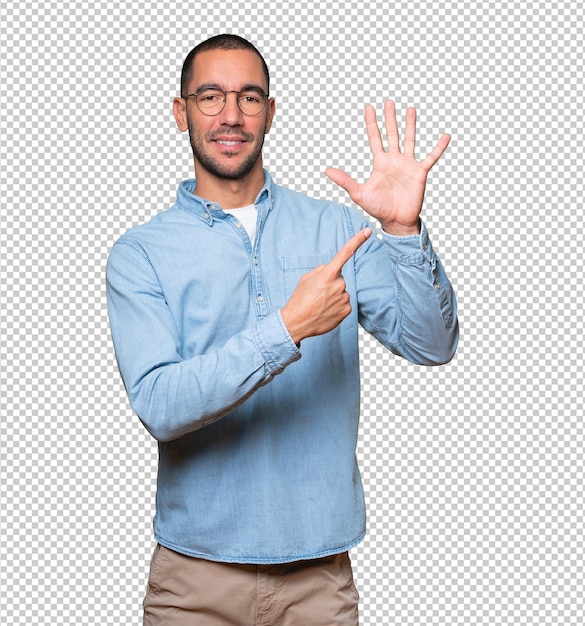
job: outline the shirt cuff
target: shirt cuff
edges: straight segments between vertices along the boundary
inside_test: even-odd
[[[252,338],[264,360],[269,375],[273,376],[279,374],[291,363],[301,358],[301,352],[292,339],[280,315],[280,311],[276,311],[265,318],[252,329]]]
[[[420,219],[420,233],[418,234],[400,236],[388,234],[382,231],[383,240],[387,247],[390,256],[396,261],[405,264],[419,264],[427,261],[434,264],[434,252],[429,238],[427,229],[423,221]]]

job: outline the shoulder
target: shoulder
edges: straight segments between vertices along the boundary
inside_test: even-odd
[[[170,207],[157,214],[145,222],[132,227],[122,234],[116,241],[114,245],[119,244],[126,244],[138,246],[142,245],[146,246],[181,232],[186,223],[190,222],[189,216],[175,204]]]
[[[145,262],[149,265],[153,263],[159,254],[161,248],[174,249],[169,244],[177,239],[184,230],[185,216],[180,215],[184,212],[174,205],[154,216],[146,222],[132,227],[122,234],[114,243],[109,253],[107,267]]]

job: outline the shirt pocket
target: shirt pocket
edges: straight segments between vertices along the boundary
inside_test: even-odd
[[[317,266],[329,263],[335,255],[335,251],[327,254],[323,253],[300,255],[281,257],[281,267],[284,279],[284,284],[287,302],[291,296],[295,289],[301,277],[305,274],[316,268]]]

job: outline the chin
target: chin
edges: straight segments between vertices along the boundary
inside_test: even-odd
[[[250,158],[238,164],[220,163],[211,159],[196,159],[201,167],[209,173],[218,178],[229,180],[239,180],[248,176],[258,165],[259,159],[256,155],[254,159]]]

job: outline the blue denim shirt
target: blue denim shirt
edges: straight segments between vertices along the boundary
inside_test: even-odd
[[[159,444],[159,465],[154,529],[156,541],[173,550],[211,560],[246,563],[280,563],[335,554],[356,545],[365,535],[364,495],[355,456],[360,408],[358,323],[393,352],[416,364],[442,364],[452,359],[458,339],[455,295],[422,225],[421,235],[402,237],[372,235],[343,268],[353,311],[337,328],[325,335],[304,339],[299,349],[292,340],[279,314],[303,274],[318,265],[329,262],[344,242],[367,224],[358,210],[314,199],[276,185],[266,171],[265,184],[255,202],[259,214],[254,246],[236,218],[223,212],[219,205],[194,195],[195,179],[181,183],[175,204],[145,224],[132,229],[116,242],[107,261],[107,292],[111,330],[119,367],[133,409]]]

